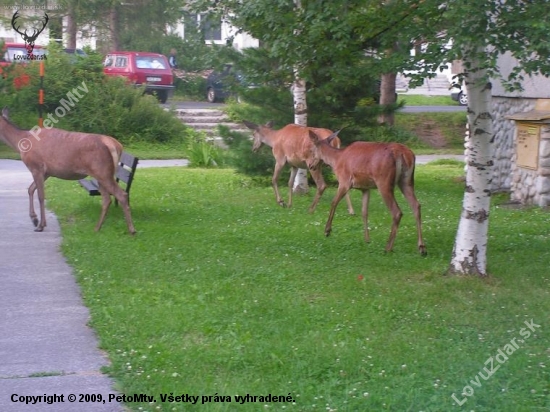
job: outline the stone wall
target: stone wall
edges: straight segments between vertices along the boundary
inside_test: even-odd
[[[536,99],[522,98],[498,97],[493,97],[493,130],[495,138],[494,146],[495,160],[492,185],[491,189],[494,191],[499,191],[518,190],[519,186],[523,186],[527,187],[528,183],[516,176],[512,179],[515,169],[515,158],[516,154],[515,145],[515,122],[506,118],[506,116],[522,112],[526,112],[531,110],[535,107]],[[523,171],[530,172],[529,170],[521,169]],[[529,191],[530,189],[521,189]]]
[[[535,205],[545,207],[550,205],[550,125],[545,124],[541,126],[540,135],[538,170],[532,170],[516,166],[514,161],[512,169],[511,200],[516,201],[526,205]]]

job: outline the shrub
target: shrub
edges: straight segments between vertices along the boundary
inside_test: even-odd
[[[214,144],[212,141],[207,141],[204,135],[199,135],[189,141],[188,146],[188,154],[189,166],[194,167],[203,167],[207,168],[211,167],[215,167],[223,165],[222,154],[222,149]]]
[[[45,93],[44,106],[44,119],[50,112],[56,121],[55,127],[72,130],[110,135],[125,143],[137,140],[151,142],[185,141],[196,132],[184,125],[172,113],[161,108],[155,98],[144,94],[142,89],[137,89],[128,85],[124,79],[104,76],[100,55],[92,53],[84,58],[75,58],[61,51],[58,45],[53,43],[48,46],[49,52],[45,65],[45,72],[43,88]],[[38,112],[38,92],[40,87],[39,68],[38,62],[25,66],[15,64],[6,70],[7,78],[3,84],[2,105],[10,105],[13,121],[23,128],[31,128],[37,124]],[[61,99],[70,100],[66,94],[78,88],[88,90],[79,92],[82,96],[62,117],[55,116],[55,111],[60,105]],[[13,85],[13,80],[22,67],[31,79],[30,85],[17,89]]]

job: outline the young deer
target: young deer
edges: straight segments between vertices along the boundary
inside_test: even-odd
[[[370,242],[368,227],[368,208],[370,189],[377,188],[392,216],[392,227],[386,248],[387,252],[392,251],[402,213],[396,201],[394,193],[396,183],[411,207],[416,220],[418,239],[418,250],[423,257],[428,254],[422,238],[421,217],[420,205],[414,193],[414,181],[415,155],[410,149],[399,143],[355,142],[343,149],[334,148],[330,144],[331,140],[335,138],[338,132],[334,133],[322,141],[314,131],[309,131],[309,136],[314,146],[314,163],[322,161],[331,166],[335,173],[339,183],[337,193],[332,202],[328,219],[325,228],[325,235],[329,237],[332,227],[332,223],[337,205],[345,194],[353,187],[362,191],[362,216],[364,224],[364,235],[365,241]]]
[[[322,139],[328,137],[333,132],[327,129],[306,127],[294,124],[289,124],[279,130],[272,130],[273,123],[269,122],[263,126],[251,122],[243,121],[246,126],[253,131],[253,151],[257,151],[263,143],[272,148],[273,155],[276,162],[272,179],[272,184],[278,204],[285,207],[285,203],[280,195],[277,184],[279,176],[286,163],[291,165],[291,175],[288,183],[289,191],[288,207],[292,207],[292,191],[298,168],[307,168],[316,184],[317,190],[313,201],[309,209],[310,213],[314,211],[318,202],[326,187],[319,162],[312,166],[313,159],[312,155],[313,145],[309,138],[308,131],[313,131]],[[350,214],[355,214],[350,199],[346,194],[346,200]],[[331,146],[340,147],[340,140],[335,136],[331,141]]]
[[[53,128],[47,129],[42,127],[38,137],[26,130],[22,130],[10,122],[8,110],[4,108],[0,117],[0,140],[20,153],[22,160],[33,176],[33,180],[28,190],[30,206],[29,210],[30,218],[36,227],[35,231],[40,232],[46,227],[44,183],[49,176],[67,180],[78,180],[90,175],[98,181],[102,197],[102,209],[99,221],[95,228],[96,232],[100,230],[111,202],[110,194],[114,196],[122,206],[129,232],[132,234],[136,233],[132,220],[128,200],[128,196],[116,182],[114,176],[122,150],[122,145],[114,138],[104,135],[74,132]],[[40,222],[34,210],[33,196],[37,189],[40,208]]]

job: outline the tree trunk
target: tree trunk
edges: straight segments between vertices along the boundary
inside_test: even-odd
[[[292,90],[294,102],[294,123],[304,126],[307,126],[307,110],[306,87],[306,82],[300,76],[300,71],[298,67],[294,67],[294,82],[292,86]],[[303,169],[298,169],[293,188],[293,192],[299,194],[306,194],[309,190],[307,175],[307,170]],[[303,12],[301,0],[294,0],[295,9],[297,14]],[[297,36],[300,36],[300,30],[296,29],[293,33]]]
[[[392,104],[396,103],[396,73],[387,73],[382,75],[381,79],[380,92],[380,98],[379,105],[385,105]],[[384,113],[380,115],[378,120],[380,124],[385,124],[389,126],[394,126],[395,117],[394,112],[390,113]]]
[[[490,200],[493,159],[493,137],[491,106],[491,85],[483,79],[486,74],[486,70],[476,70],[479,66],[476,61],[470,61],[471,66],[466,73],[466,88],[468,96],[468,122],[470,134],[468,144],[466,179],[466,184],[463,202],[463,206],[448,274],[487,276],[486,262]]]
[[[115,4],[113,4],[110,11],[109,18],[109,25],[111,36],[111,51],[115,51],[120,49],[119,30],[119,19],[118,6]]]
[[[294,123],[304,126],[307,126],[307,112],[306,89],[306,84],[305,80],[299,78],[298,71],[295,69],[295,80],[292,86],[292,89],[294,101]],[[302,194],[307,193],[309,189],[307,175],[307,170],[303,169],[299,169],[294,183],[293,192]]]
[[[76,49],[77,25],[75,15],[74,4],[69,4],[67,19],[67,27],[66,31],[67,33],[67,41],[66,46],[67,48]]]

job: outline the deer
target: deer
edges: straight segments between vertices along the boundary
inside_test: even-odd
[[[322,139],[332,134],[331,130],[320,128],[314,128],[293,124],[289,124],[278,130],[274,130],[272,121],[260,126],[252,122],[244,121],[245,126],[253,131],[253,145],[252,149],[255,153],[263,143],[272,148],[272,152],[276,162],[272,179],[272,185],[275,193],[276,201],[282,207],[291,207],[293,187],[298,168],[307,168],[310,172],[317,189],[312,203],[309,208],[309,213],[313,213],[327,185],[324,180],[319,162],[312,166],[312,154],[313,144],[309,138],[308,131],[312,131]],[[278,179],[283,168],[288,163],[291,167],[291,174],[288,182],[289,192],[287,205],[280,195],[278,188]],[[349,214],[354,216],[354,210],[349,195],[345,195]],[[340,139],[336,137],[331,140],[331,146],[340,147]]]
[[[115,181],[115,173],[123,147],[115,138],[105,135],[68,131],[55,128],[39,128],[39,133],[33,129],[33,134],[28,130],[22,130],[10,121],[8,108],[4,108],[0,117],[0,140],[19,153],[23,162],[32,174],[34,180],[28,188],[29,202],[29,215],[35,227],[35,232],[42,232],[46,226],[44,182],[50,177],[54,177],[66,180],[78,180],[91,176],[96,179],[99,185],[102,198],[102,208],[99,220],[95,228],[96,232],[100,230],[104,221],[111,202],[111,194],[121,204],[129,231],[132,235],[136,233],[133,223],[129,206],[128,195]],[[40,209],[40,221],[35,213],[33,196],[37,190]]]
[[[354,188],[362,191],[362,217],[364,225],[364,240],[370,243],[370,238],[368,226],[368,210],[370,194],[370,189],[378,188],[382,198],[392,217],[392,225],[389,238],[385,248],[385,252],[392,252],[402,214],[394,194],[396,184],[400,189],[413,211],[416,222],[418,240],[417,244],[418,250],[422,256],[427,256],[427,250],[422,237],[421,206],[416,197],[414,187],[415,155],[407,146],[397,143],[386,143],[357,141],[342,149],[331,146],[331,141],[337,137],[338,131],[323,139],[318,136],[315,131],[309,130],[309,136],[314,148],[313,152],[314,164],[321,161],[327,164],[333,169],[338,181],[337,193],[332,201],[328,219],[325,228],[325,236],[330,236],[336,208],[344,195]]]

